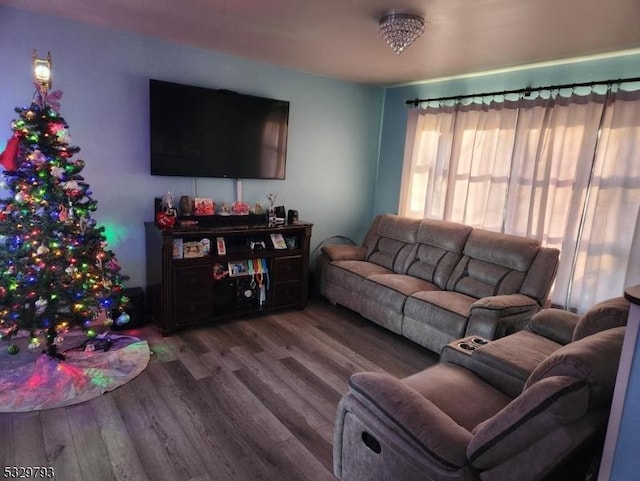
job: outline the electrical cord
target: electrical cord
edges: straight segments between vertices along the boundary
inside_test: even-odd
[[[107,332],[106,334],[92,338],[87,339],[78,345],[70,348],[64,351],[64,353],[71,351],[108,351],[112,348],[116,341],[112,337],[110,332]]]

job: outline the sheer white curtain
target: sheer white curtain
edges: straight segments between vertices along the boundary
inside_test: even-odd
[[[599,300],[622,295],[639,207],[640,93],[620,92],[582,95],[549,92],[535,99],[499,100],[429,107],[411,111],[408,132],[399,213],[414,217],[438,218],[493,230],[537,238],[545,245],[560,248],[561,262],[551,299],[555,304],[583,311]]]
[[[627,272],[635,267],[628,264],[633,252],[640,249],[640,245],[633,244],[635,228],[640,202],[640,102],[638,94],[621,91],[614,95],[606,105],[584,210],[584,221],[577,248],[571,302],[579,306],[587,305],[594,297],[621,295],[624,289]]]

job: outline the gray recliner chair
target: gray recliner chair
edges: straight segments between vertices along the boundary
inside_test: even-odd
[[[340,401],[334,435],[334,474],[342,481],[396,480],[409,481],[417,480],[532,481],[544,479],[605,431],[624,335],[628,306],[616,299],[595,307],[593,315],[578,316],[572,331],[585,334],[558,346],[538,362],[530,361],[533,367],[519,392],[512,393],[513,385],[500,385],[501,375],[487,376],[488,369],[475,373],[469,355],[464,362],[455,362],[456,357],[401,380],[380,373],[357,373],[350,378],[350,391]],[[604,311],[612,315],[605,322],[597,323]]]

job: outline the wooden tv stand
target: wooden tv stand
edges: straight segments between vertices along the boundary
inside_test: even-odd
[[[265,225],[238,225],[236,220],[232,225],[209,225],[205,227],[177,227],[169,231],[162,231],[152,222],[145,222],[147,271],[147,309],[149,319],[158,325],[162,333],[166,334],[176,328],[211,322],[237,316],[285,308],[303,308],[307,305],[310,244],[312,224],[303,222],[272,227]],[[271,234],[282,236],[288,246],[279,249],[274,247]],[[198,246],[204,238],[210,241],[210,252],[204,253]],[[224,239],[225,255],[218,252],[218,238]],[[255,273],[255,268],[266,269],[266,273],[261,276]],[[220,275],[220,271],[230,268],[233,275]],[[174,241],[178,247],[182,242],[183,249],[177,248],[174,254]],[[183,250],[186,243],[191,243],[187,251]],[[184,257],[185,252],[196,257]]]

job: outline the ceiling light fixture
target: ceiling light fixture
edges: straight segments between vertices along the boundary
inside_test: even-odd
[[[379,24],[379,29],[380,33],[389,46],[399,55],[422,35],[425,26],[424,17],[419,15],[404,13],[389,13],[381,18]]]

